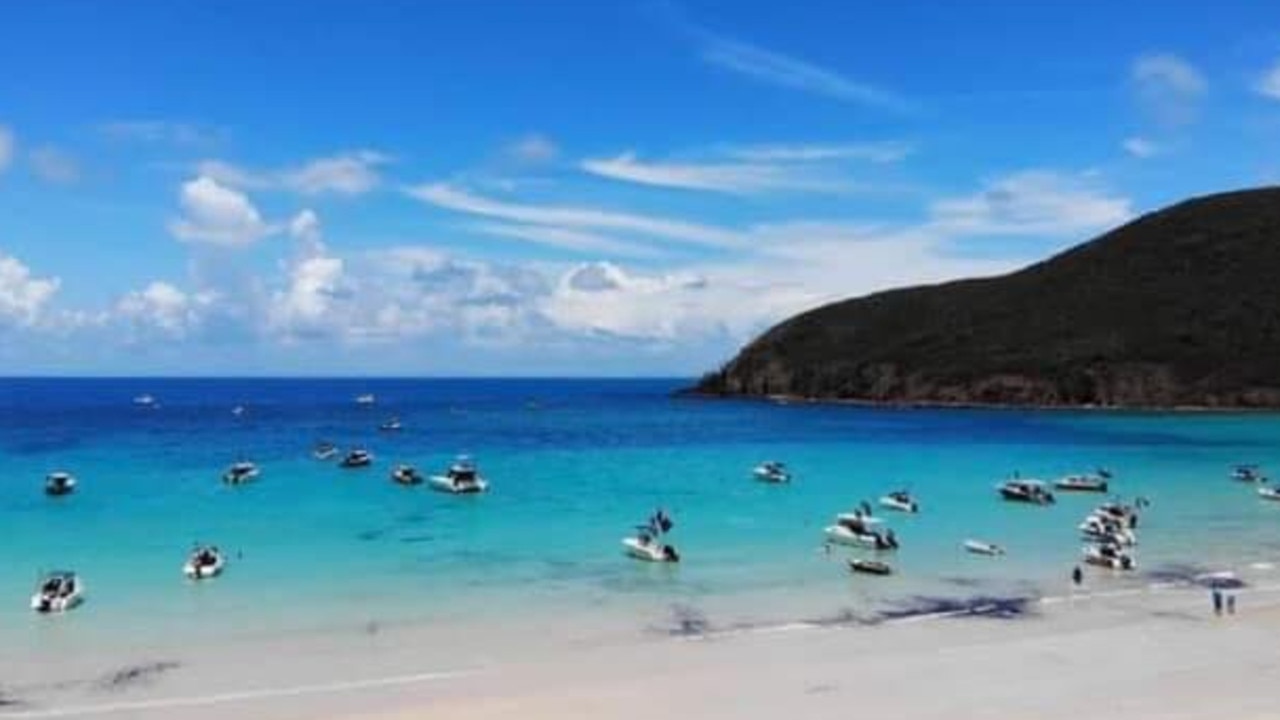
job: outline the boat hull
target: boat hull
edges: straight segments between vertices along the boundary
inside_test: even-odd
[[[460,495],[485,493],[488,489],[488,482],[482,479],[477,479],[476,483],[459,484],[450,478],[443,476],[433,476],[428,479],[428,484],[431,489],[441,492]]]
[[[678,558],[668,551],[665,544],[652,542],[644,543],[634,537],[628,537],[621,541],[626,555],[634,559],[650,562],[661,563],[671,563],[678,562]]]
[[[183,575],[189,579],[196,580],[212,579],[221,575],[225,567],[225,557],[218,555],[216,561],[210,565],[196,565],[193,561],[189,561],[183,565]]]
[[[987,556],[998,556],[1004,554],[1004,549],[991,543],[975,540],[966,540],[963,545],[964,549],[969,553]]]

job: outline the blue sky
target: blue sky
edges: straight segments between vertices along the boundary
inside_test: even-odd
[[[1002,272],[1057,251],[1144,212],[1189,195],[1275,182],[1280,173],[1280,7],[1267,3],[955,2],[560,2],[57,2],[9,4],[0,13],[0,326],[1,373],[346,374],[693,374],[717,364],[770,323],[825,301],[904,284]]]

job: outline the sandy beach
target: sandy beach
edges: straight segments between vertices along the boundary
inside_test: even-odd
[[[1274,650],[1280,635],[1280,584],[1267,585],[1264,570],[1241,592],[1236,616],[1213,617],[1205,588],[1155,585],[1048,599],[965,600],[967,606],[938,613],[904,607],[894,617],[857,614],[746,625],[722,624],[687,609],[609,626],[512,620],[508,626],[363,627],[340,633],[263,637],[207,647],[146,647],[127,656],[58,658],[37,650],[35,662],[22,662],[12,648],[3,655],[0,718],[262,718],[268,720],[410,720],[414,718],[650,718],[657,712],[704,718],[830,717],[853,710],[897,718],[1074,718],[1094,714],[1134,718],[1274,718],[1274,688],[1280,676]]]

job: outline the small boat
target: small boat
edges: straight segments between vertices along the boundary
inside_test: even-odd
[[[328,461],[338,456],[339,450],[337,446],[331,442],[323,441],[315,446],[312,453],[314,458],[321,461]]]
[[[69,473],[58,471],[50,474],[46,476],[44,489],[46,495],[54,497],[69,495],[75,490],[77,483],[76,478]]]
[[[1118,546],[1106,543],[1085,546],[1082,552],[1085,563],[1114,570],[1132,570],[1137,567],[1131,555],[1121,550]]]
[[[142,395],[135,396],[132,401],[135,406],[148,408],[157,406],[157,400],[153,395],[147,394],[140,394]]]
[[[909,492],[904,490],[891,492],[879,499],[879,505],[884,508],[900,512],[911,513],[915,513],[919,512],[919,506],[917,501],[911,496]]]
[[[964,541],[963,546],[966,551],[970,553],[991,556],[999,556],[1005,554],[1005,550],[1000,546],[992,543],[974,539],[969,539]]]
[[[1262,474],[1259,466],[1252,464],[1244,464],[1235,466],[1232,470],[1230,476],[1234,481],[1254,483],[1266,481],[1266,477]]]
[[[1108,492],[1109,486],[1108,481],[1100,475],[1071,475],[1061,478],[1054,482],[1054,488],[1063,491],[1086,492],[1095,492],[1104,493]]]
[[[883,533],[855,524],[838,521],[835,525],[828,526],[824,530],[827,540],[835,544],[865,547],[880,551],[898,550],[899,545],[895,534],[890,530]]]
[[[379,425],[379,430],[383,432],[399,432],[403,427],[398,417],[392,417],[385,421]]]
[[[1092,514],[1096,516],[1113,520],[1125,527],[1132,529],[1137,527],[1138,521],[1138,513],[1135,507],[1115,502],[1110,503],[1105,503],[1097,507]]]
[[[370,466],[373,461],[373,455],[366,450],[362,449],[351,449],[343,458],[339,463],[342,468],[358,468]]]
[[[633,558],[649,562],[676,563],[680,561],[680,555],[674,546],[665,541],[665,536],[674,528],[674,522],[664,510],[658,509],[650,516],[645,524],[636,526],[636,535],[622,539],[622,544],[627,555]]]
[[[1280,501],[1280,487],[1265,486],[1257,488],[1257,494],[1263,499],[1275,501]]]
[[[31,599],[31,609],[42,614],[66,612],[82,604],[84,597],[84,584],[73,571],[54,571],[45,575],[40,581]]]
[[[891,566],[884,562],[876,560],[860,559],[852,559],[848,561],[848,566],[851,572],[884,576],[891,575],[893,571]]]
[[[1078,527],[1083,536],[1087,539],[1109,543],[1121,546],[1134,546],[1137,542],[1136,535],[1131,529],[1112,517],[1098,514],[1091,514],[1082,521]]]
[[[1054,496],[1046,487],[1044,483],[1036,480],[1015,480],[1008,481],[997,487],[1002,498],[1008,501],[1042,505],[1053,504],[1055,500]]]
[[[236,405],[231,409],[231,413],[233,416],[240,417],[244,415],[246,411],[245,406],[241,405]]]
[[[232,485],[239,485],[251,482],[257,479],[260,474],[260,470],[254,463],[242,460],[232,464],[224,474],[222,478],[224,483]]]
[[[488,488],[488,483],[479,473],[476,463],[467,456],[459,456],[449,467],[444,475],[437,475],[429,477],[429,484],[433,489],[454,494],[473,494],[485,492]]]
[[[753,474],[756,479],[763,482],[776,484],[789,483],[792,478],[791,474],[787,469],[784,463],[777,461],[766,461],[757,466],[753,470]]]
[[[225,567],[225,557],[216,546],[198,546],[191,554],[183,567],[183,573],[188,579],[198,580],[214,578],[221,574]]]
[[[354,399],[355,404],[363,406],[371,406],[376,404],[376,396],[371,393],[364,393],[356,396]]]
[[[424,480],[423,476],[413,466],[406,464],[400,464],[393,469],[390,476],[393,481],[402,485],[416,485],[421,484]]]

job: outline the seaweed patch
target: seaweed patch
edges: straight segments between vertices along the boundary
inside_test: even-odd
[[[126,667],[108,675],[98,683],[99,687],[106,690],[118,690],[141,684],[153,682],[161,675],[176,669],[180,667],[180,663],[173,661],[160,661],[156,662]]]
[[[710,621],[702,611],[695,607],[683,604],[673,604],[671,608],[671,625],[655,628],[658,632],[673,637],[704,637],[712,631],[712,625]]]
[[[974,617],[1007,620],[1023,618],[1032,614],[1032,604],[1035,598],[1031,596],[991,596],[979,595],[965,598],[926,596],[917,596],[895,607],[878,612],[870,622],[873,623],[907,619],[916,617],[944,615],[955,617]]]

